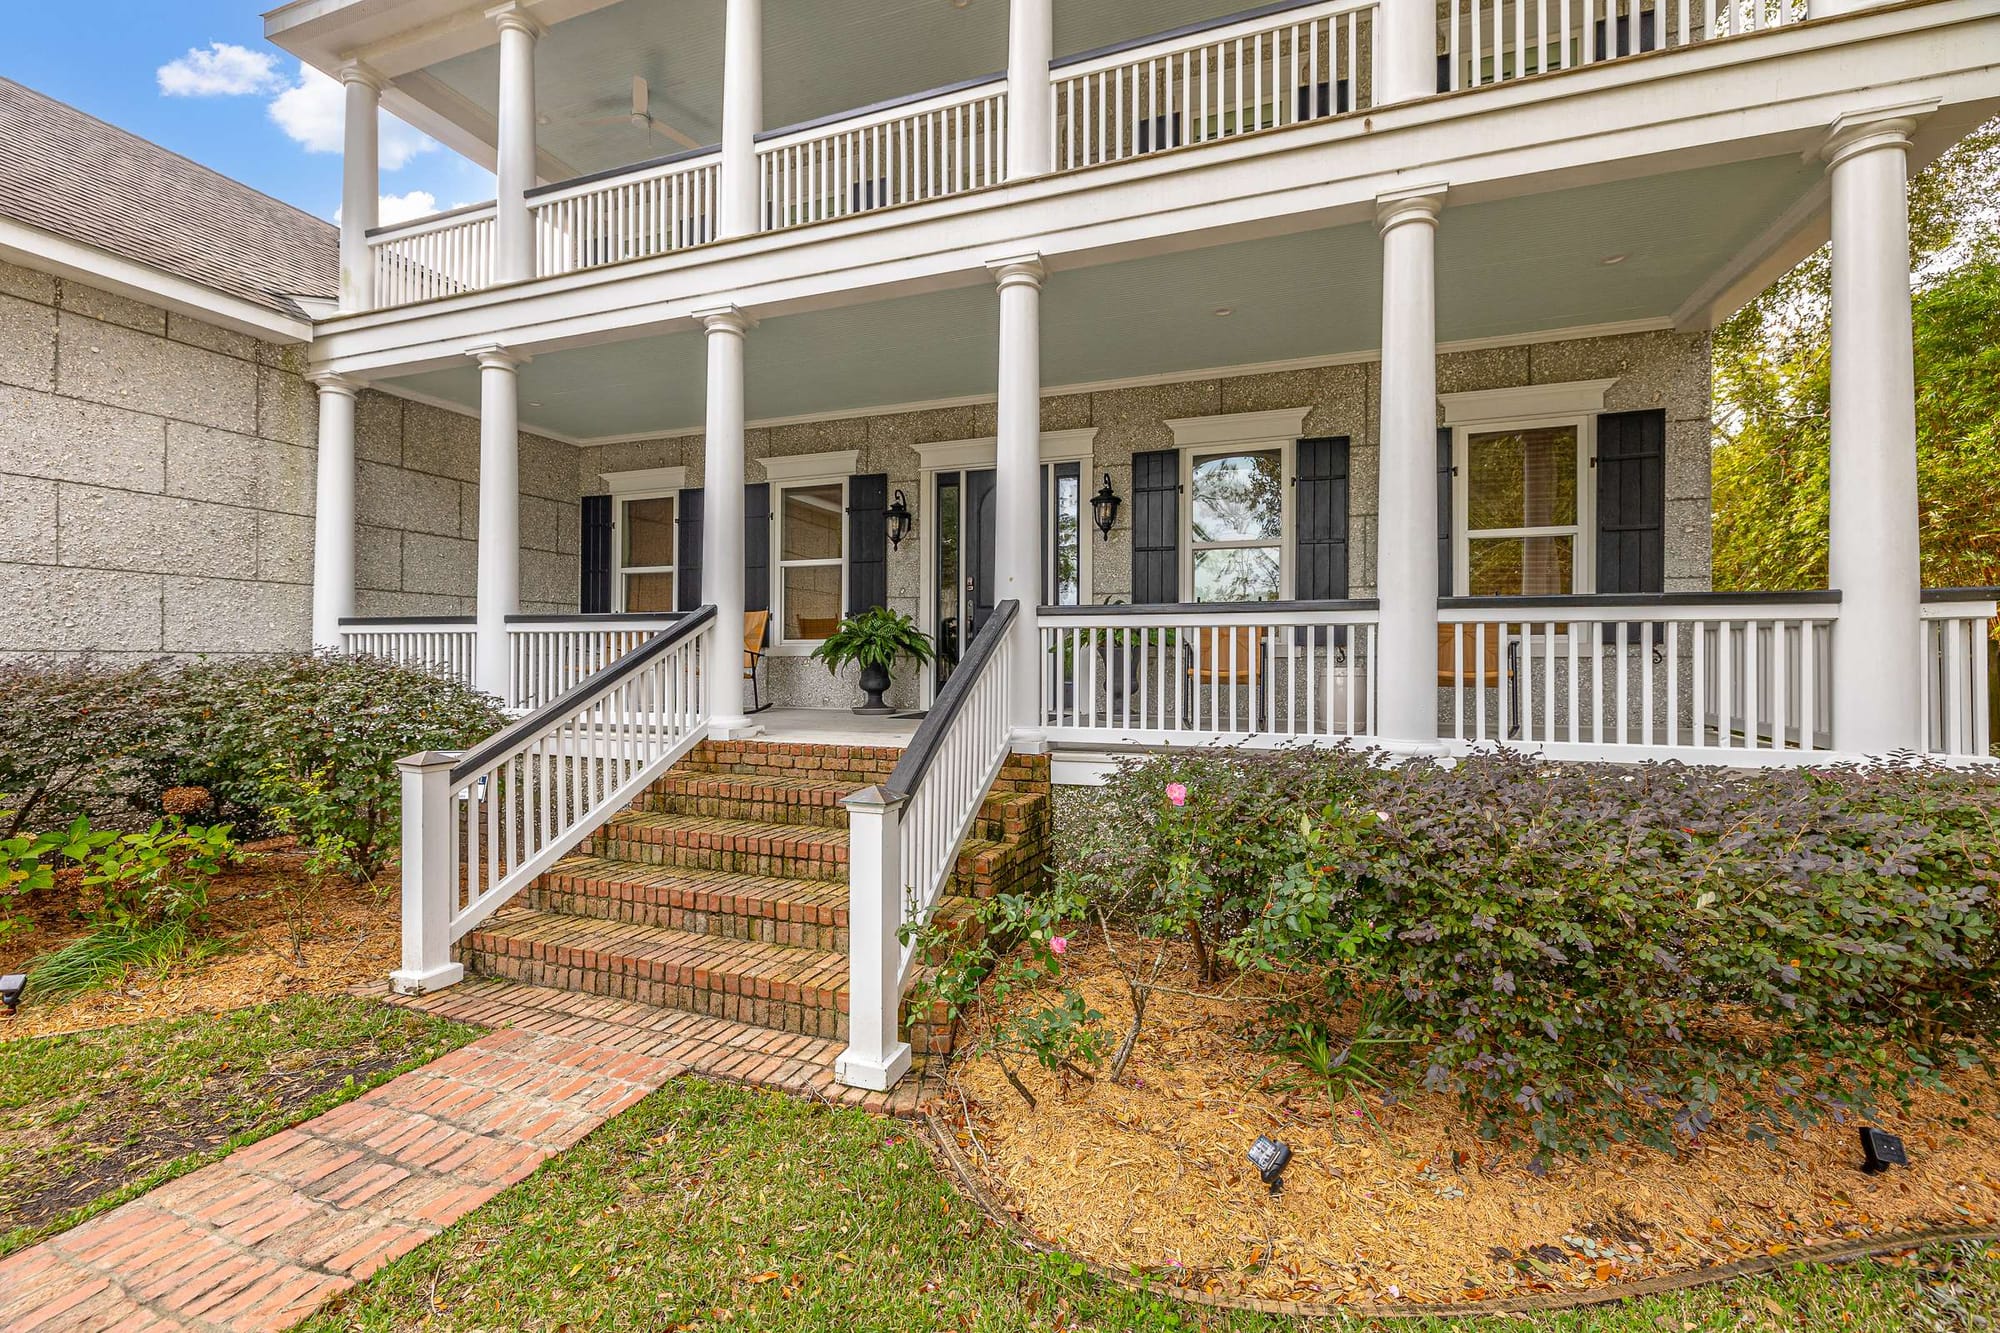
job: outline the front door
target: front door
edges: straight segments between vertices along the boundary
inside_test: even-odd
[[[937,683],[941,688],[993,609],[993,589],[995,585],[995,498],[992,468],[937,473],[933,554],[935,562],[937,665]]]

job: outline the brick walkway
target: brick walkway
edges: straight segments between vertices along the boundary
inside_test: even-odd
[[[356,1100],[231,1155],[0,1263],[0,1330],[283,1329],[446,1227],[681,1071],[675,1060],[599,1039],[600,1030],[585,1022],[562,1034],[524,1022],[481,1038]]]

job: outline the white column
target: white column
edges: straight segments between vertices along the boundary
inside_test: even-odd
[[[724,739],[752,734],[744,709],[741,648],[745,607],[744,489],[745,485],[745,337],[753,322],[739,307],[724,306],[695,313],[706,329],[708,359],[705,437],[702,580],[704,601],[717,607],[717,669],[710,684],[711,734]]]
[[[1007,85],[1006,177],[1011,180],[1046,174],[1053,166],[1053,100],[1049,68],[1053,51],[1052,0],[1011,0],[1009,23],[1009,59]]]
[[[899,1036],[901,942],[898,936],[903,910],[899,823],[905,800],[876,785],[854,793],[843,800],[849,816],[850,955],[849,1044],[836,1059],[835,1076],[843,1085],[874,1090],[891,1088],[911,1067],[911,1049]]]
[[[1378,736],[1393,742],[1433,743],[1438,739],[1436,672],[1438,605],[1436,486],[1436,439],[1437,421],[1434,274],[1435,231],[1444,187],[1428,186],[1378,197],[1378,224],[1382,233],[1383,301],[1376,587],[1380,603],[1379,660],[1369,665],[1376,675]]]
[[[390,975],[391,990],[403,995],[420,995],[454,985],[463,979],[463,966],[451,960],[450,917],[458,880],[453,856],[455,800],[449,777],[458,754],[427,751],[398,760],[401,783],[402,966]]]
[[[374,271],[366,233],[377,225],[379,204],[379,159],[378,140],[380,77],[360,63],[348,63],[341,71],[345,94],[342,203],[341,210],[339,304],[342,310],[367,310],[374,306]]]
[[[340,376],[315,377],[318,394],[318,435],[313,578],[313,647],[322,650],[338,650],[344,645],[339,621],[356,613],[356,399],[359,383]]]
[[[1000,308],[997,425],[994,490],[996,515],[994,604],[1015,599],[1021,607],[1011,631],[1014,648],[1012,719],[1016,751],[1040,751],[1046,741],[1039,695],[1037,611],[1041,594],[1040,490],[1040,295],[1046,272],[1039,255],[1025,255],[988,264],[998,283]]]
[[[1377,19],[1379,75],[1375,105],[1384,105],[1434,95],[1436,88],[1436,62],[1438,51],[1438,12],[1434,0],[1381,0]]]
[[[1909,118],[1840,118],[1827,147],[1832,195],[1832,318],[1829,584],[1843,595],[1833,639],[1833,742],[1838,751],[1871,754],[1923,747],[1920,695],[1920,568],[1907,206]]]
[[[526,196],[537,180],[536,107],[534,56],[536,43],[545,30],[518,0],[489,9],[488,15],[499,28],[499,72],[496,169],[497,189],[494,273],[497,282],[523,281],[535,276],[534,234]]]
[[[762,128],[763,104],[762,55],[762,0],[726,0],[722,139],[720,153],[720,198],[718,235],[724,238],[749,235],[761,230],[755,136]]]
[[[495,345],[471,350],[481,369],[480,451],[474,685],[512,706],[507,618],[519,611],[519,443],[517,369],[528,357]]]

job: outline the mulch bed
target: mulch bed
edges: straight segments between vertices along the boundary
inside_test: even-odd
[[[1321,1096],[1286,1089],[1287,1070],[1251,1047],[1251,1021],[1262,1008],[1253,982],[1201,992],[1190,958],[1179,957],[1163,977],[1132,1060],[1119,1084],[1015,1068],[1039,1103],[1031,1110],[990,1057],[959,1062],[937,1111],[954,1152],[989,1200],[1028,1234],[1115,1273],[1211,1299],[1268,1307],[1453,1307],[1569,1303],[1870,1247],[1920,1233],[1990,1234],[2000,1223],[2000,1089],[1979,1083],[1971,1112],[1949,1097],[1921,1094],[1909,1114],[1887,1111],[1876,1122],[1907,1140],[1913,1166],[1876,1177],[1861,1173],[1854,1124],[1827,1123],[1766,1149],[1727,1116],[1676,1154],[1622,1144],[1584,1162],[1559,1160],[1537,1175],[1525,1151],[1504,1152],[1480,1140],[1452,1101],[1430,1096],[1367,1107],[1379,1128],[1350,1104],[1332,1114]],[[1131,1015],[1123,982],[1103,947],[1073,945],[1064,969],[1117,1033]],[[1243,1154],[1260,1132],[1287,1140],[1294,1152],[1281,1195],[1270,1195]],[[976,1041],[991,1013],[975,1017],[967,1046]]]

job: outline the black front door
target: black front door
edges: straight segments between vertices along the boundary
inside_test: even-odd
[[[993,609],[995,578],[995,509],[994,472],[990,469],[938,473],[935,484],[936,522],[932,527],[937,603],[935,617],[938,652],[937,682],[941,687]]]

